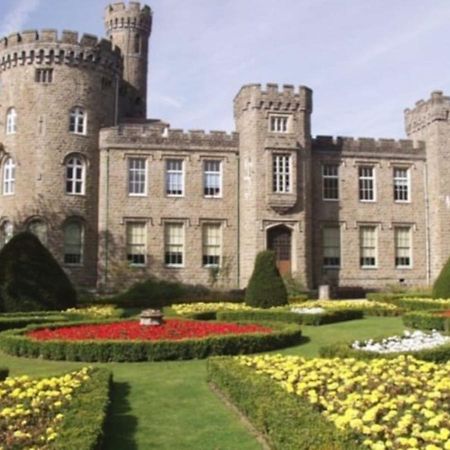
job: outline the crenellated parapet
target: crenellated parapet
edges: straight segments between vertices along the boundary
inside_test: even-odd
[[[140,148],[181,148],[185,150],[192,148],[218,149],[222,150],[238,151],[239,140],[238,133],[227,133],[223,131],[218,131],[192,130],[186,131],[179,129],[172,129],[160,124],[122,124],[116,127],[102,129],[100,133],[100,148],[132,148],[136,146]]]
[[[130,2],[127,4],[121,2],[108,5],[105,10],[105,24],[108,34],[113,30],[123,28],[132,28],[150,34],[152,26],[152,12],[149,6],[145,5],[143,6],[138,2]]]
[[[280,86],[274,83],[268,83],[264,89],[261,84],[250,84],[242,86],[234,100],[234,114],[236,119],[245,111],[256,109],[284,112],[291,112],[304,111],[308,113],[312,113],[312,90],[305,86],[301,86],[297,89],[292,85],[284,85]]]
[[[421,141],[411,140],[378,139],[368,138],[359,138],[355,139],[350,137],[316,136],[312,141],[312,146],[313,152],[317,151],[336,152],[347,154],[361,155],[386,156],[387,154],[409,156],[425,156],[425,143]]]
[[[14,33],[0,40],[0,71],[12,69],[16,67],[35,64],[47,67],[56,64],[76,65],[81,64],[85,66],[101,67],[105,70],[120,74],[122,67],[121,55],[119,49],[113,49],[110,41],[90,34],[83,34],[80,39],[77,32],[69,31],[63,31],[59,37],[57,30],[49,29],[42,30],[29,30],[18,33]]]
[[[442,91],[433,91],[431,96],[427,101],[421,100],[417,101],[413,109],[405,109],[404,113],[405,115],[405,126],[407,135],[417,132],[436,121],[449,121],[450,103],[450,97],[444,96]]]

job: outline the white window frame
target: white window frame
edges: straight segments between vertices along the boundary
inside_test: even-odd
[[[410,169],[406,167],[393,167],[393,175],[394,201],[397,203],[411,203],[411,186]],[[396,175],[396,171],[404,171],[406,175],[405,177],[400,176]],[[402,198],[396,198],[401,197],[406,193],[406,199]]]
[[[12,107],[8,109],[6,116],[6,134],[9,135],[16,134],[17,132],[17,113],[15,108],[13,107]]]
[[[288,194],[292,192],[292,155],[279,153],[273,153],[272,156],[272,192],[278,194]]]
[[[342,261],[341,260],[341,227],[338,225],[327,225],[322,227],[322,265],[324,269],[340,269]],[[338,242],[333,245],[326,245],[326,230],[337,230]],[[326,263],[326,258],[333,259],[339,259],[337,264],[330,263]],[[331,253],[336,253],[332,251],[335,250],[337,249],[338,256],[327,256],[327,250],[331,250],[330,254]]]
[[[87,113],[85,109],[79,106],[75,106],[77,107],[72,108],[69,115],[69,132],[74,134],[81,135],[87,135]]]
[[[181,268],[185,266],[185,259],[186,255],[185,248],[185,223],[176,221],[164,222],[164,263],[166,267]],[[181,229],[180,236],[181,234],[181,242],[170,242],[170,230],[169,232],[171,226],[179,226]],[[171,258],[170,253],[177,254],[181,253],[181,262],[171,262],[170,260]],[[173,250],[175,248],[181,249],[181,251],[174,252]]]
[[[3,174],[3,195],[5,196],[14,195],[15,193],[16,169],[16,165],[14,161],[10,156],[4,161]]]
[[[65,266],[82,266],[84,261],[84,225],[81,221],[77,220],[69,220],[64,226],[64,238],[63,242],[64,246],[64,253],[63,257]],[[69,226],[75,226],[79,227],[80,239],[79,243],[68,243],[66,232]],[[70,261],[69,255],[71,257],[79,257],[79,261]],[[77,253],[72,250],[76,248],[78,251]],[[71,250],[70,252],[67,250]]]
[[[185,190],[185,163],[184,159],[178,158],[167,158],[165,161],[165,192],[167,197],[183,197]],[[171,177],[176,175],[180,176],[181,182],[181,193],[171,193],[170,190],[176,190],[174,189],[170,189],[170,187],[174,188],[175,184],[171,182]],[[181,163],[181,169],[170,168],[170,164],[175,163]]]
[[[9,241],[13,236],[14,234],[14,226],[12,222],[8,220],[6,220],[1,224],[0,229],[0,248],[3,248]]]
[[[85,195],[86,173],[86,163],[83,157],[76,155],[70,155],[66,158],[65,169],[65,191],[67,195]],[[81,184],[81,188],[78,193],[77,186],[79,184]],[[81,167],[81,176],[78,176],[78,171]],[[72,177],[69,176],[69,170],[73,171],[72,172]]]
[[[412,227],[407,225],[399,225],[394,227],[394,236],[395,258],[395,267],[398,269],[411,269],[413,265],[412,262]],[[398,236],[398,230],[407,230],[408,236],[408,246],[403,246],[399,245]],[[408,264],[404,264],[398,263],[398,260],[402,258],[408,258],[409,262]],[[399,253],[402,253],[405,249],[408,255],[409,256],[399,256]]]
[[[359,225],[359,259],[360,257],[359,263],[361,269],[378,269],[378,227],[375,225]],[[369,229],[373,230],[374,235],[373,236],[374,246],[363,246],[363,229]],[[365,258],[374,258],[374,264],[367,264],[362,260]],[[373,250],[374,256],[362,256],[365,254],[365,250]]]
[[[285,114],[270,114],[269,116],[268,127],[269,131],[273,133],[283,133],[281,134],[289,133],[290,125],[290,116]]]
[[[222,263],[223,239],[222,235],[223,231],[222,223],[218,222],[206,222],[202,224],[202,266],[204,267],[217,268],[221,267]],[[207,242],[207,235],[206,231],[208,227],[213,227],[217,229],[218,237],[217,243],[211,243]],[[218,262],[208,262],[207,259],[210,258],[218,258]]]
[[[143,267],[147,265],[147,254],[148,250],[147,235],[147,222],[139,220],[130,220],[125,223],[126,227],[125,231],[126,235],[126,257],[128,262],[130,266],[137,267]],[[132,237],[132,233],[130,234],[130,229],[134,226],[138,226],[141,228],[143,235],[143,242],[134,243],[130,240],[130,236]],[[143,260],[139,261],[132,259],[136,257],[143,257]],[[135,249],[142,249],[139,251],[132,251]]]
[[[339,164],[329,163],[324,163],[322,166],[322,199],[325,201],[339,201],[340,194],[339,189]],[[336,197],[327,197],[326,194],[327,194],[326,181],[336,182]],[[327,173],[327,169],[330,168],[336,169],[336,173],[334,174]],[[328,190],[332,190],[335,187],[328,187]]]
[[[371,165],[359,165],[358,168],[358,186],[359,202],[376,202],[376,175],[375,166]],[[372,170],[371,171],[371,175],[362,174],[361,172],[368,169]],[[369,197],[368,192],[371,192],[371,198],[363,198],[365,197]],[[371,188],[369,185],[371,182]]]
[[[222,198],[222,190],[223,184],[222,177],[223,179],[222,169],[223,165],[221,160],[211,159],[205,159],[203,162],[203,194],[205,198]],[[207,181],[209,176],[218,177],[218,191],[217,193],[208,194],[207,191],[209,189],[211,190],[217,187],[213,186],[208,186]],[[211,170],[207,168],[211,163],[218,164],[218,171]]]
[[[127,171],[128,191],[128,195],[134,197],[143,197],[147,196],[147,170],[148,166],[147,159],[148,158],[131,156],[127,158]],[[133,189],[138,190],[137,187],[143,187],[143,191],[144,192],[133,192],[132,193]],[[137,167],[136,164],[137,162],[141,163],[144,162],[144,167]],[[142,185],[142,181],[138,178],[143,175],[143,186]]]

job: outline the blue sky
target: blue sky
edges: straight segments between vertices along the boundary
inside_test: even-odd
[[[253,82],[271,82],[307,85],[314,90],[313,134],[403,138],[403,110],[438,89],[450,94],[450,57],[448,25],[450,21],[450,2],[446,0],[309,0],[150,0],[149,4],[154,12],[154,25],[150,47],[149,94],[149,117],[168,120],[173,128],[233,130],[232,100],[242,84]],[[0,0],[0,35],[21,29],[46,28],[69,29],[103,35],[103,10],[107,3],[103,0]]]

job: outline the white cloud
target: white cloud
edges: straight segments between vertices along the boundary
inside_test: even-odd
[[[20,31],[23,27],[27,21],[29,17],[38,7],[41,1],[42,0],[17,0],[13,5],[11,9],[7,12],[2,21],[3,25],[0,29],[0,36],[5,36],[16,31]]]

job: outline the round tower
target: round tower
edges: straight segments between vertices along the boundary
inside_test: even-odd
[[[139,2],[129,2],[129,4],[121,3],[114,3],[106,7],[105,16],[105,24],[107,36],[111,40],[112,44],[120,49],[123,57],[123,84],[121,88],[121,117],[131,117],[146,118],[147,81],[148,59],[148,46],[152,25],[152,12],[149,6],[141,6]]]
[[[0,231],[4,234],[13,227],[15,232],[25,229],[35,232],[48,247],[70,275],[78,284],[95,285],[97,260],[99,156],[98,150],[99,132],[100,128],[114,125],[116,98],[116,83],[122,72],[121,52],[112,49],[111,43],[105,39],[99,40],[93,35],[83,35],[80,40],[76,32],[64,31],[59,37],[55,30],[34,30],[13,34],[0,40],[0,142],[4,145],[0,157]]]

